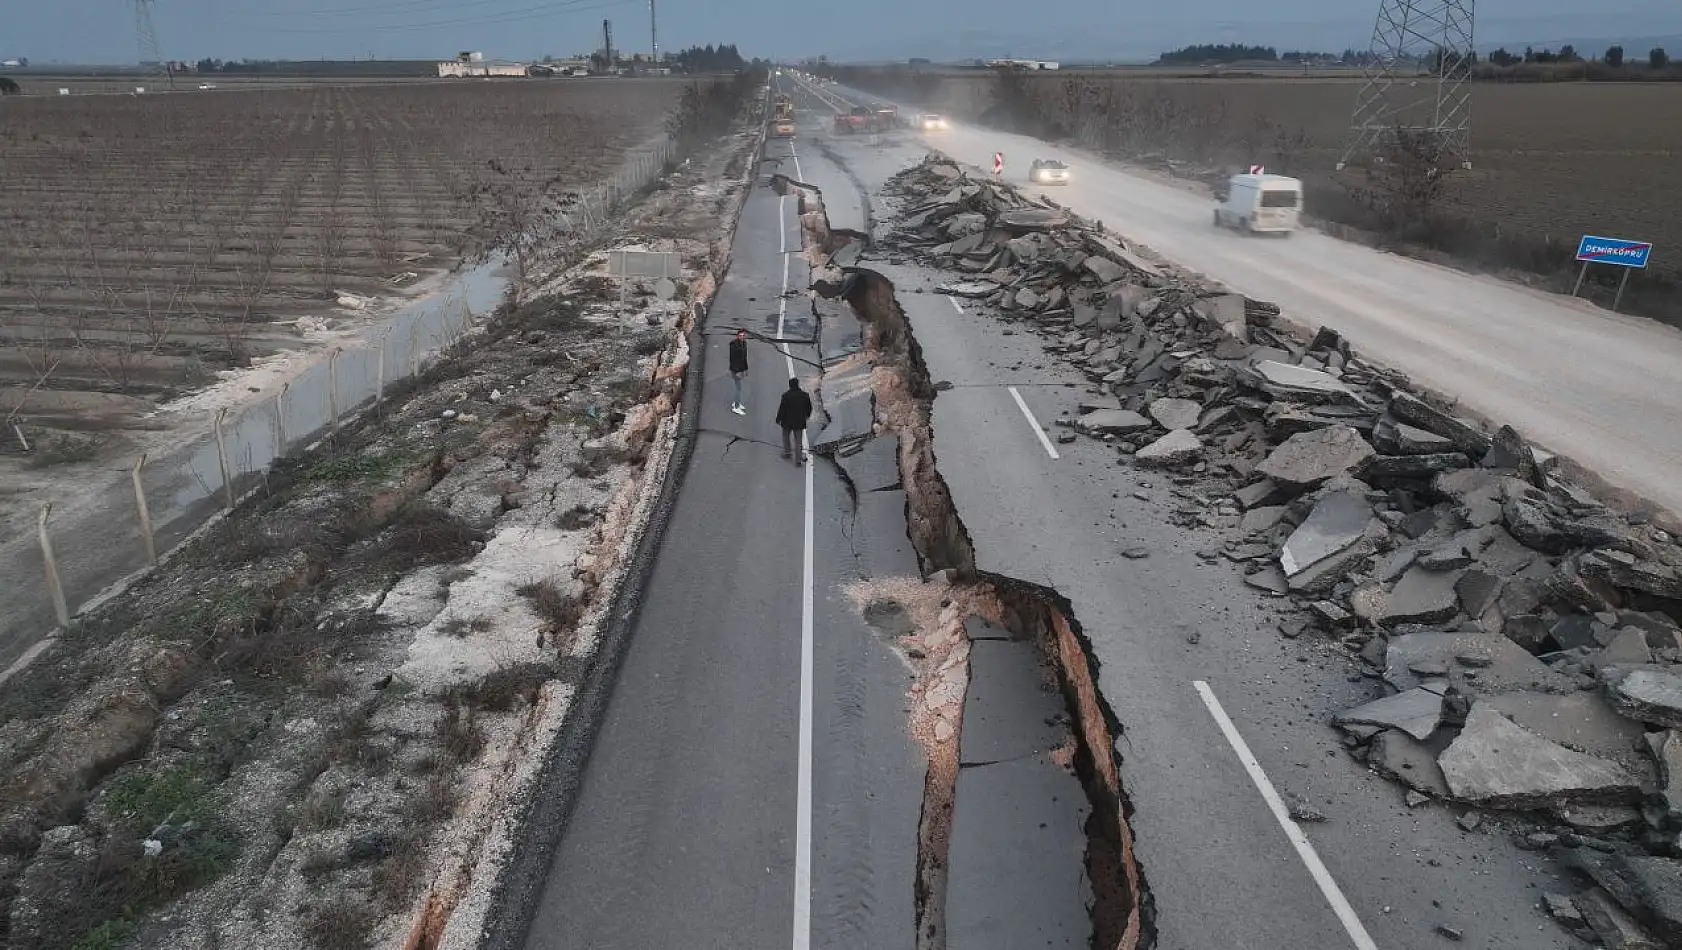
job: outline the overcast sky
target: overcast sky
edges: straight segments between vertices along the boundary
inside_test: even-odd
[[[1339,49],[1366,46],[1378,0],[1060,0],[1050,18],[1029,12],[1039,7],[1024,0],[657,0],[661,48],[734,41],[748,57],[796,58],[824,53],[839,59],[897,59],[917,54],[949,59],[966,55],[1129,57],[1194,42],[1249,41],[1291,47]],[[164,58],[325,57],[433,58],[472,48],[493,57],[520,58],[588,51],[598,46],[601,19],[613,19],[617,47],[635,51],[649,46],[649,9],[643,0],[155,0],[155,26]],[[43,61],[126,63],[137,59],[131,0],[0,0],[0,58],[22,56]],[[1682,33],[1682,0],[1479,0],[1479,41],[1520,42],[1561,38],[1640,37]]]

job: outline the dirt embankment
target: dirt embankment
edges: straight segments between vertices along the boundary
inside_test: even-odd
[[[508,308],[424,374],[390,390],[384,403],[310,452],[277,465],[255,497],[130,590],[90,614],[0,695],[0,943],[23,950],[139,948],[437,946],[492,871],[507,833],[499,821],[514,812],[597,649],[596,627],[647,510],[647,488],[661,478],[688,353],[682,331],[725,255],[718,221],[732,219],[755,133],[743,129],[669,178],[626,215],[619,241],[680,252],[686,263],[679,305],[662,306],[641,286],[625,307],[597,259],[536,289],[523,307]]]

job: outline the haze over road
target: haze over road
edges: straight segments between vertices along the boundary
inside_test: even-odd
[[[1034,158],[1056,157],[1072,166],[1072,184],[1041,190],[1071,209],[1249,296],[1279,304],[1286,318],[1312,328],[1324,324],[1344,334],[1361,354],[1405,372],[1420,385],[1457,399],[1471,411],[1514,428],[1549,450],[1566,456],[1613,485],[1682,514],[1682,385],[1682,332],[1650,320],[1620,316],[1583,302],[1363,247],[1305,230],[1287,239],[1247,237],[1213,228],[1210,197],[1117,168],[1089,154],[987,129],[955,123],[949,132],[924,137],[928,144],[967,164],[989,167],[995,151],[1006,153],[1005,178],[1021,182]]]

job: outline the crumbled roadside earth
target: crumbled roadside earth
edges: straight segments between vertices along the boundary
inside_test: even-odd
[[[1461,811],[1468,834],[1511,830],[1526,848],[1551,851],[1582,874],[1582,895],[1548,895],[1547,908],[1570,931],[1607,946],[1682,946],[1682,546],[1644,517],[1622,515],[1567,479],[1553,460],[1508,426],[1493,432],[1410,390],[1405,377],[1359,358],[1334,330],[1298,337],[1273,304],[1240,296],[1169,264],[1044,199],[1032,198],[933,154],[886,186],[899,211],[873,252],[952,273],[938,290],[1043,337],[1045,349],[1082,371],[1093,384],[1075,414],[1058,420],[1065,442],[1085,437],[1114,447],[1120,462],[1169,470],[1176,480],[1174,522],[1225,538],[1201,556],[1240,564],[1251,586],[1298,603],[1302,617],[1280,631],[1290,637],[1316,633],[1360,663],[1383,694],[1334,718],[1351,755],[1408,787],[1410,805],[1439,800]],[[1504,820],[1482,822],[1483,810],[1499,810]]]
[[[670,175],[624,216],[616,245],[678,251],[686,265],[674,302],[637,283],[623,304],[600,251],[501,311],[419,377],[390,387],[383,402],[306,454],[278,463],[257,496],[182,549],[162,567],[88,616],[0,693],[0,896],[6,946],[23,950],[272,948],[434,945],[547,742],[595,648],[593,630],[669,443],[687,351],[680,329],[713,286],[757,134],[744,131]]]

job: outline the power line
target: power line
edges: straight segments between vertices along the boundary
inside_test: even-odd
[[[268,32],[298,34],[336,34],[361,33],[377,30],[383,33],[404,32],[468,25],[492,25],[521,22],[554,17],[558,15],[600,10],[624,5],[638,0],[563,0],[547,5],[476,16],[420,23],[409,23],[393,25],[364,23],[356,26],[334,27],[264,27]]]

